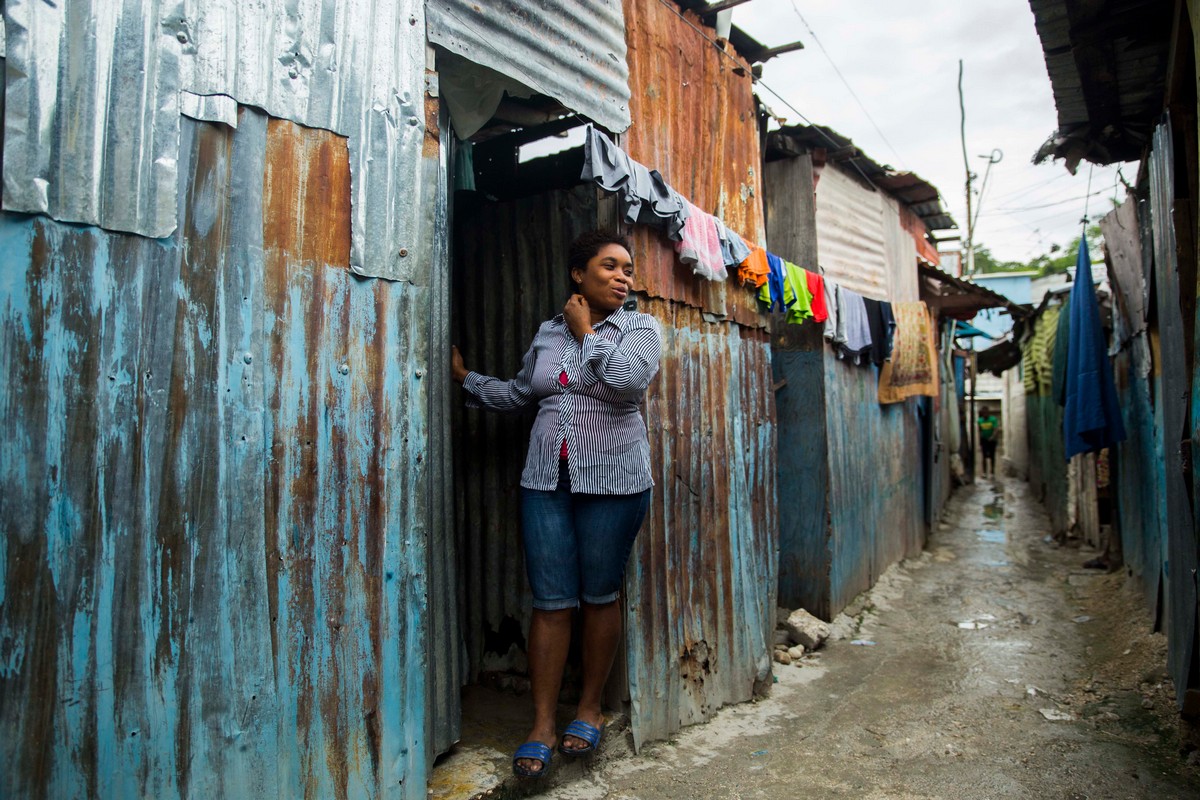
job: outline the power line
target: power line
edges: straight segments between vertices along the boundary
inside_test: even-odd
[[[1042,209],[1079,201],[1086,201],[1091,197],[1103,194],[1107,194],[1108,189],[1103,189],[1091,192],[1080,197],[1074,197],[1038,205],[1034,205],[1022,207],[1006,208],[996,208],[994,213],[1015,213]]]
[[[831,57],[797,6],[795,0],[791,0],[792,7],[811,37],[827,60],[841,81],[883,141],[903,166],[905,161],[888,139]]]
[[[997,201],[1008,200],[1019,195],[1031,194],[1060,179],[1070,175],[1064,170],[1059,173],[1045,180],[1030,184],[1011,190],[1005,192],[995,199]]]

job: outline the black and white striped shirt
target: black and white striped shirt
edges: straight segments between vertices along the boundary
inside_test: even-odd
[[[542,324],[524,358],[518,375],[508,382],[470,371],[463,382],[470,406],[497,411],[516,411],[538,401],[539,409],[532,431],[521,486],[534,490],[553,491],[557,487],[561,444],[566,441],[572,492],[609,495],[637,493],[653,486],[646,427],[638,408],[648,386],[660,367],[661,339],[658,322],[649,315],[618,308],[579,342],[571,333],[561,314]],[[562,371],[568,376],[565,387],[559,381]]]

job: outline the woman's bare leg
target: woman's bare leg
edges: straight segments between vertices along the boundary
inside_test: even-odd
[[[598,605],[583,603],[582,608],[582,690],[576,718],[599,728],[603,720],[601,703],[603,691],[610,673],[622,629],[620,605],[615,601]],[[587,743],[573,736],[564,736],[563,747],[568,750],[587,747]]]
[[[549,611],[534,609],[530,629],[528,656],[534,711],[534,724],[526,741],[537,741],[553,748],[556,741],[556,710],[566,660],[570,642],[572,609]],[[542,768],[540,762],[533,759],[519,759],[518,764],[529,771],[536,772]]]

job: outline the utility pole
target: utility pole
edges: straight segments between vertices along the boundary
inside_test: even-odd
[[[965,104],[963,90],[963,60],[959,59],[958,90],[960,105],[960,134],[964,164],[966,175],[965,183],[967,226],[967,235],[965,243],[966,254],[966,272],[968,276],[974,274],[974,243],[973,236],[974,226],[972,210],[972,184],[974,175],[971,171],[967,150],[965,134]]]

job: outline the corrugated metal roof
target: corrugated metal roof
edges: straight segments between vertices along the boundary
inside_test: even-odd
[[[423,103],[425,58],[424,5],[420,0],[268,0],[253,5],[232,0],[207,0],[166,11],[150,0],[125,0],[119,16],[100,0],[68,6],[31,0],[12,0],[5,5],[9,29],[7,107],[4,136],[4,208],[154,237],[168,236],[174,229],[181,89],[199,95],[223,95],[309,127],[329,130],[347,137],[351,156],[352,210],[351,267],[360,274],[425,283],[426,243],[419,235],[436,189],[420,179],[426,123]],[[73,19],[93,19],[92,28]]]
[[[614,132],[622,132],[630,126],[628,71],[626,63],[625,22],[620,0],[596,0],[586,3],[563,3],[552,0],[494,0],[484,3],[467,0],[429,0],[426,9],[429,40],[474,62],[511,77]]]
[[[1005,308],[1014,318],[1026,316],[1027,312],[1007,298],[985,287],[951,275],[934,266],[922,263],[919,270],[924,282],[921,288],[921,298],[940,314],[951,318],[969,320],[979,311],[990,308]]]
[[[1100,164],[1139,159],[1164,105],[1170,32],[1175,5],[1161,0],[1130,0],[1113,9],[1110,4],[1078,0],[1029,0],[1041,41],[1058,115],[1058,128],[1036,154],[1035,161],[1063,157],[1072,171],[1082,158]]]

